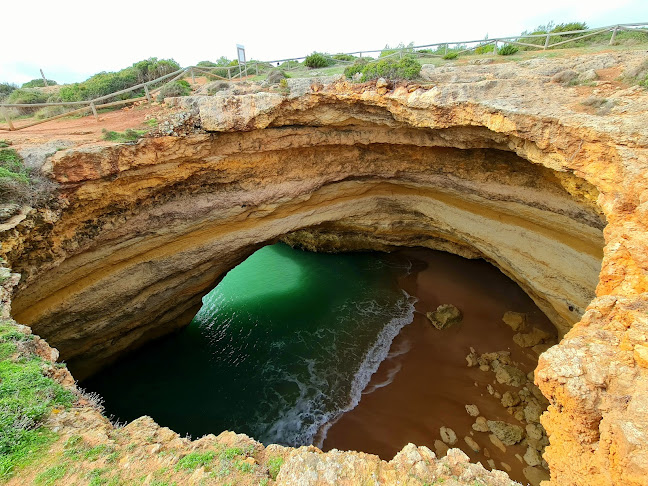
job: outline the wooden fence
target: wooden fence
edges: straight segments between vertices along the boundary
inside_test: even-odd
[[[292,68],[291,63],[297,63],[307,57],[287,58],[264,62],[250,62],[242,66],[190,66],[135,86],[86,101],[22,104],[14,104],[0,103],[0,113],[6,121],[7,127],[0,126],[0,130],[9,131],[20,130],[64,117],[91,111],[97,121],[98,119],[97,109],[118,106],[144,100],[150,103],[153,95],[160,91],[165,84],[190,76],[195,83],[195,73],[230,82],[252,74],[256,75],[274,64],[288,63],[287,70]],[[602,34],[611,33],[609,44],[614,44],[618,32],[625,31],[648,33],[648,23],[630,23],[590,29],[540,34],[523,34],[515,36],[440,43],[389,49],[395,51],[381,59],[397,56],[402,58],[404,54],[426,57],[442,57],[447,54],[450,46],[460,46],[457,55],[462,54],[491,44],[496,52],[499,44],[505,45],[509,44],[545,50]],[[14,125],[6,108],[33,108],[60,106],[80,107],[67,112],[19,126]],[[109,98],[144,89],[145,96],[110,102],[106,102]],[[344,54],[362,58],[363,55],[381,53],[384,49],[350,52]],[[563,38],[566,34],[574,37],[551,43],[551,37]],[[328,57],[337,63],[348,64],[353,62]],[[216,74],[212,71],[227,72],[227,77]],[[164,81],[165,82],[153,90],[152,86]],[[533,39],[543,40],[537,44],[532,43]]]

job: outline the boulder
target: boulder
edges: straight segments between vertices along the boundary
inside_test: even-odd
[[[504,445],[511,446],[516,444],[522,440],[524,436],[524,429],[517,425],[511,424],[501,421],[494,421],[488,420],[488,425],[489,429]]]
[[[523,385],[527,382],[526,374],[518,368],[514,366],[510,365],[501,365],[497,368],[495,377],[498,383],[516,387],[519,387]]]
[[[442,304],[433,312],[427,312],[426,316],[437,329],[442,330],[462,321],[462,313],[458,308],[450,304]]]
[[[485,417],[479,416],[476,420],[474,424],[472,425],[472,429],[478,432],[488,432],[489,428]]]
[[[443,442],[449,445],[454,445],[457,441],[457,437],[455,432],[451,429],[447,427],[441,427],[440,430],[441,440],[442,438]]]
[[[539,344],[551,338],[551,335],[537,328],[533,328],[531,332],[527,333],[519,333],[513,336],[513,340],[518,346],[526,348],[530,348]]]
[[[479,414],[479,410],[477,406],[473,404],[467,404],[469,405],[465,405],[466,410],[468,414],[472,417],[477,417]]]
[[[519,396],[515,391],[511,392],[512,391],[506,391],[503,395],[501,401],[502,405],[507,408],[516,406],[520,404],[521,400]]]
[[[568,83],[577,77],[578,73],[575,71],[570,69],[566,69],[557,73],[552,76],[551,81],[555,83],[562,83],[560,84]]]
[[[520,332],[524,331],[526,328],[526,315],[518,312],[509,311],[504,314],[502,318],[503,322],[509,326],[513,331]]]

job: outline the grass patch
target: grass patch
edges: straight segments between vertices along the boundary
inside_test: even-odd
[[[270,476],[275,481],[277,477],[284,462],[284,458],[276,456],[278,457],[273,457],[268,460],[268,469]]]
[[[194,470],[200,467],[205,467],[212,463],[216,456],[215,452],[210,451],[202,453],[198,452],[193,452],[185,456],[179,460],[175,467],[175,471],[184,470]]]
[[[52,467],[38,474],[34,480],[34,484],[38,485],[49,486],[54,484],[60,479],[64,477],[67,471],[67,465],[61,464]]]
[[[113,141],[123,143],[136,141],[144,136],[147,132],[146,130],[142,130],[128,129],[124,132],[108,131],[103,128],[103,139],[109,141]]]
[[[75,396],[56,382],[44,375],[44,361],[35,355],[24,356],[18,353],[18,342],[29,340],[31,337],[20,333],[8,323],[3,323],[0,327],[0,342],[3,356],[0,362],[0,480],[8,479],[19,469],[37,457],[39,453],[56,439],[57,435],[42,425],[52,408],[67,408],[71,406]]]
[[[222,459],[226,460],[230,460],[236,457],[236,456],[243,455],[243,450],[240,448],[227,448],[219,454],[219,458]]]
[[[236,461],[235,465],[234,465],[237,470],[244,473],[251,473],[254,469],[252,465],[246,462],[242,461]]]

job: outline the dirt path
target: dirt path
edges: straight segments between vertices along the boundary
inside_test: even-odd
[[[61,139],[74,142],[76,146],[92,143],[102,142],[108,144],[112,143],[103,141],[103,130],[120,132],[130,129],[138,129],[151,128],[145,122],[152,118],[158,118],[168,112],[168,108],[159,104],[150,105],[145,103],[140,103],[133,106],[128,106],[118,110],[99,114],[99,121],[95,121],[92,114],[77,118],[64,118],[55,120],[22,130],[14,131],[0,131],[0,138],[11,142],[14,147],[19,148],[23,146],[43,144],[53,140]],[[18,120],[13,123],[17,126],[25,124],[27,120]]]

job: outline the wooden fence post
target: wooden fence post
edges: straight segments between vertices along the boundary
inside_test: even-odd
[[[99,120],[98,115],[94,102],[91,102],[90,105],[92,111],[95,119],[98,123]]]
[[[144,86],[145,92],[146,97],[149,104],[151,104],[152,101],[150,93],[148,87],[149,86],[145,84]]]
[[[256,63],[255,64],[256,75],[258,76],[259,73],[258,68],[258,62]]]
[[[15,130],[14,126],[8,113],[5,108],[0,106],[0,110],[1,110],[4,117],[8,125],[10,130]]]
[[[40,71],[42,78],[44,82],[44,86],[47,87],[48,87],[48,84],[45,76],[42,69],[40,69]]]
[[[448,51],[448,44],[445,44],[444,55],[447,55]]]
[[[613,45],[614,44],[618,29],[618,26],[615,26],[613,31],[609,45]]]
[[[227,69],[228,77],[228,79],[231,80],[231,69],[229,66]]]
[[[549,32],[546,36],[546,38],[543,50],[546,50],[548,48],[550,40],[550,36]]]
[[[195,84],[195,77],[194,70],[195,69],[191,68],[191,72],[192,84]]]

